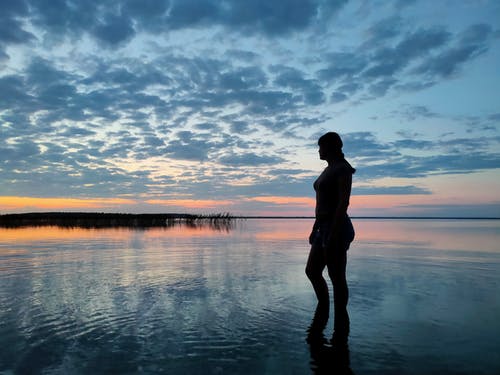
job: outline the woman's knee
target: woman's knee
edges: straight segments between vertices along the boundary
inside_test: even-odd
[[[339,267],[332,266],[328,267],[328,275],[334,285],[337,284],[342,284],[346,283],[346,277],[345,268]]]
[[[305,269],[305,272],[307,276],[310,280],[314,280],[322,277],[322,270],[319,270],[318,268],[307,265]]]

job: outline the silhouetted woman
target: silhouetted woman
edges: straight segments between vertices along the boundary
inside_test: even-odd
[[[325,319],[323,329],[328,319],[330,302],[327,284],[322,274],[326,266],[333,285],[334,305],[334,328],[333,341],[347,342],[349,331],[349,318],[347,310],[348,294],[348,288],[346,278],[346,271],[347,251],[354,238],[354,230],[347,212],[351,192],[352,174],[356,171],[345,159],[342,150],[343,143],[339,135],[334,132],[328,132],[319,138],[319,159],[327,161],[328,165],[314,183],[316,194],[315,222],[309,240],[311,248],[306,267],[306,273],[313,286],[318,302],[315,319],[320,315]]]

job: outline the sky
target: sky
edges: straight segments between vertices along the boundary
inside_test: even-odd
[[[1,0],[0,5],[0,213],[50,211],[230,213],[234,215],[314,215],[313,182],[326,165],[318,157],[317,138],[325,132],[334,130],[341,135],[347,160],[356,168],[349,211],[352,216],[451,216],[500,217],[500,1],[479,0],[369,0],[252,0]]]

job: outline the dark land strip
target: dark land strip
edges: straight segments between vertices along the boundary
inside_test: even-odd
[[[181,224],[194,227],[203,226],[213,227],[215,229],[230,229],[233,219],[232,215],[226,214],[202,215],[169,213],[165,214],[136,214],[114,213],[69,212],[38,212],[36,213],[6,214],[0,215],[0,227],[7,228],[15,228],[35,226],[53,226],[62,227],[101,228],[123,227],[142,228],[165,227],[170,227]]]
[[[310,216],[234,216],[227,213],[204,215],[171,213],[155,214],[100,213],[96,212],[37,212],[35,213],[0,214],[0,228],[12,228],[46,226],[93,228],[102,228],[123,227],[140,228],[171,227],[177,225],[183,225],[195,227],[208,226],[218,230],[231,229],[235,220],[258,219],[315,219]],[[500,218],[486,217],[370,217],[354,216],[353,219],[402,220],[498,220]]]

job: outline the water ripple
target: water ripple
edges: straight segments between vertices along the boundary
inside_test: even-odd
[[[272,225],[254,222],[242,232],[226,236],[211,236],[132,231],[79,233],[78,239],[66,232],[58,240],[56,232],[41,240],[24,239],[15,243],[0,239],[0,373],[85,374],[89,373],[246,374],[310,374],[311,354],[304,338],[314,312],[314,294],[302,270],[308,252],[302,239],[293,234],[285,241],[272,237]],[[464,372],[493,374],[500,366],[495,358],[500,338],[497,254],[458,252],[444,254],[441,250],[412,253],[411,244],[400,251],[391,245],[379,250],[369,246],[385,246],[387,242],[366,241],[365,245],[351,248],[349,267],[351,329],[351,360],[354,373],[412,373],[412,369],[444,369],[439,360],[450,368],[464,368]],[[281,235],[286,228],[297,234],[305,231],[294,221],[279,225]],[[332,325],[330,321],[324,334],[331,333]]]

